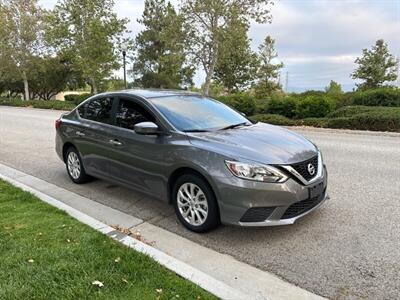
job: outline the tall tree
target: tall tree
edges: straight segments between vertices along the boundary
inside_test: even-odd
[[[126,26],[129,20],[118,18],[113,10],[114,4],[114,0],[92,0],[88,1],[74,0],[59,0],[53,11],[48,15],[48,26],[46,29],[46,38],[57,51],[61,51],[64,54],[69,53],[76,68],[80,68],[92,89],[92,93],[97,93],[99,84],[103,80],[111,75],[113,71],[120,67],[121,47],[122,43],[129,42],[122,36],[127,33]]]
[[[28,68],[33,56],[38,54],[42,45],[41,40],[43,29],[43,11],[38,5],[38,0],[0,0],[0,68],[7,69],[6,73],[15,75],[14,80],[22,80],[24,84],[24,98],[29,101],[29,87]]]
[[[353,79],[359,79],[363,81],[362,83],[357,85],[359,89],[367,89],[376,88],[382,86],[386,83],[397,79],[397,63],[393,55],[389,53],[388,47],[384,40],[381,39],[376,41],[375,45],[373,46],[371,50],[363,49],[363,56],[356,59],[355,62],[358,66],[356,70],[351,75]]]
[[[329,85],[325,88],[325,90],[328,95],[335,96],[339,95],[343,93],[342,88],[340,84],[333,80],[331,80]]]
[[[229,20],[226,28],[223,33],[220,46],[220,50],[215,68],[215,72],[213,78],[218,84],[222,84],[229,92],[236,91],[250,86],[254,78],[257,65],[257,55],[250,50],[250,40],[247,35],[249,27],[249,25],[241,20],[236,16],[232,16]]]
[[[165,0],[145,0],[145,8],[142,17],[138,22],[144,26],[144,29],[140,32],[136,38],[136,54],[135,61],[132,72],[137,78],[135,82],[142,87],[165,88],[176,88],[189,85],[192,85],[192,79],[194,68],[187,66],[185,51],[185,33],[183,29],[183,20],[181,16],[177,14],[170,2],[166,3]]]
[[[182,12],[185,17],[185,27],[189,29],[188,40],[191,49],[191,53],[196,63],[200,63],[206,75],[203,93],[208,96],[210,86],[214,73],[219,53],[221,50],[222,37],[225,30],[232,15],[235,15],[244,22],[248,24],[252,20],[261,23],[270,22],[271,16],[269,6],[272,2],[271,0],[181,0]]]
[[[267,36],[259,47],[259,51],[258,55],[259,61],[259,67],[257,73],[257,82],[255,87],[256,95],[261,98],[267,96],[271,95],[272,92],[281,89],[281,86],[279,82],[279,70],[283,67],[283,63],[278,63],[274,61],[278,55],[275,49],[275,40],[269,36]]]

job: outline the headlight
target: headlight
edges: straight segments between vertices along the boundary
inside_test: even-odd
[[[277,168],[270,166],[258,164],[247,163],[232,161],[225,161],[228,168],[234,176],[245,179],[264,182],[275,183],[279,183],[283,182],[287,180],[287,176],[277,169]]]

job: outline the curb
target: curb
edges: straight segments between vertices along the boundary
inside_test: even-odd
[[[97,220],[53,198],[35,189],[17,181],[7,176],[0,174],[0,178],[25,191],[31,193],[44,202],[50,205],[66,212],[72,217],[81,222],[121,243],[130,248],[141,253],[148,255],[160,264],[184,278],[196,284],[207,291],[222,299],[248,299],[248,296],[215,279],[201,271],[194,268],[185,263],[178,260],[162,252],[157,249],[118,231],[104,223]]]
[[[81,222],[125,245],[151,257],[165,267],[222,299],[289,300],[320,300],[324,298],[290,283],[269,272],[261,270],[238,260],[233,257],[200,245],[188,239],[119,210],[114,209],[89,198],[80,195],[41,179],[0,163],[0,178],[5,180],[33,194],[43,201],[64,211]],[[114,228],[118,227],[129,230],[137,239]]]

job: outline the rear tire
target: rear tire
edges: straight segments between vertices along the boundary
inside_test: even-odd
[[[204,179],[197,175],[189,173],[187,173],[178,178],[173,186],[172,195],[172,200],[176,214],[180,222],[187,228],[192,231],[200,233],[212,230],[220,224],[220,219],[218,205],[214,194],[209,184]]]
[[[85,183],[89,181],[90,180],[90,176],[86,174],[82,161],[82,160],[79,153],[75,147],[69,147],[66,152],[65,157],[66,166],[67,172],[70,178],[74,183],[79,184]]]

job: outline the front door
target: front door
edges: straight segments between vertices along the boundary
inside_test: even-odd
[[[166,165],[165,156],[170,148],[168,144],[168,137],[164,135],[141,135],[134,132],[134,125],[141,122],[151,122],[158,123],[154,115],[138,100],[127,98],[120,98],[116,109],[115,118],[115,125],[109,146],[109,157],[110,161],[109,168],[110,176],[124,183],[135,187],[157,197],[165,195],[166,183],[166,178],[162,175]]]

